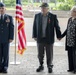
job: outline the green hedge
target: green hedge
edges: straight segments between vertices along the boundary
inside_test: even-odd
[[[63,3],[65,4],[60,4],[58,7],[59,10],[70,10],[72,6],[72,5],[67,4],[69,3]]]
[[[16,5],[16,1],[14,0],[8,0],[10,1],[6,0],[4,2],[7,7],[10,6],[15,6]]]

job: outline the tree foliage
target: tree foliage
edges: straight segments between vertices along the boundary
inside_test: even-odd
[[[52,2],[52,1],[56,1],[54,2],[57,6],[56,7],[57,9],[59,9],[59,10],[70,10],[72,6],[76,5],[76,0],[50,0]],[[3,0],[4,3],[5,3],[6,6],[15,6],[16,5],[16,0]],[[34,2],[34,0],[21,0],[21,1],[23,5],[27,5],[28,4],[28,2],[30,2],[33,1]],[[48,1],[48,0],[47,1]],[[57,3],[56,2],[57,2]]]
[[[75,0],[59,0],[57,1],[61,3],[59,4],[58,9],[60,10],[70,10],[72,7],[73,6],[75,5]]]

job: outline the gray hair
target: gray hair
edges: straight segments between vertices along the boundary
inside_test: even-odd
[[[71,10],[71,12],[75,11],[76,13],[76,6],[73,6]]]

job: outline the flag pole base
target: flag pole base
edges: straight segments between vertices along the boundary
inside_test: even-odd
[[[11,65],[20,65],[20,62],[10,62]]]

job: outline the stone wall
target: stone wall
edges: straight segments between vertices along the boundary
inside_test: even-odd
[[[60,18],[66,18],[70,17],[70,11],[53,11],[51,12],[55,14]],[[33,15],[40,12],[40,10],[35,10],[37,11],[31,10],[23,10],[24,16],[25,17],[31,18],[35,16]],[[5,12],[10,14],[8,15],[13,15],[11,16],[15,17],[15,10],[8,10]]]

